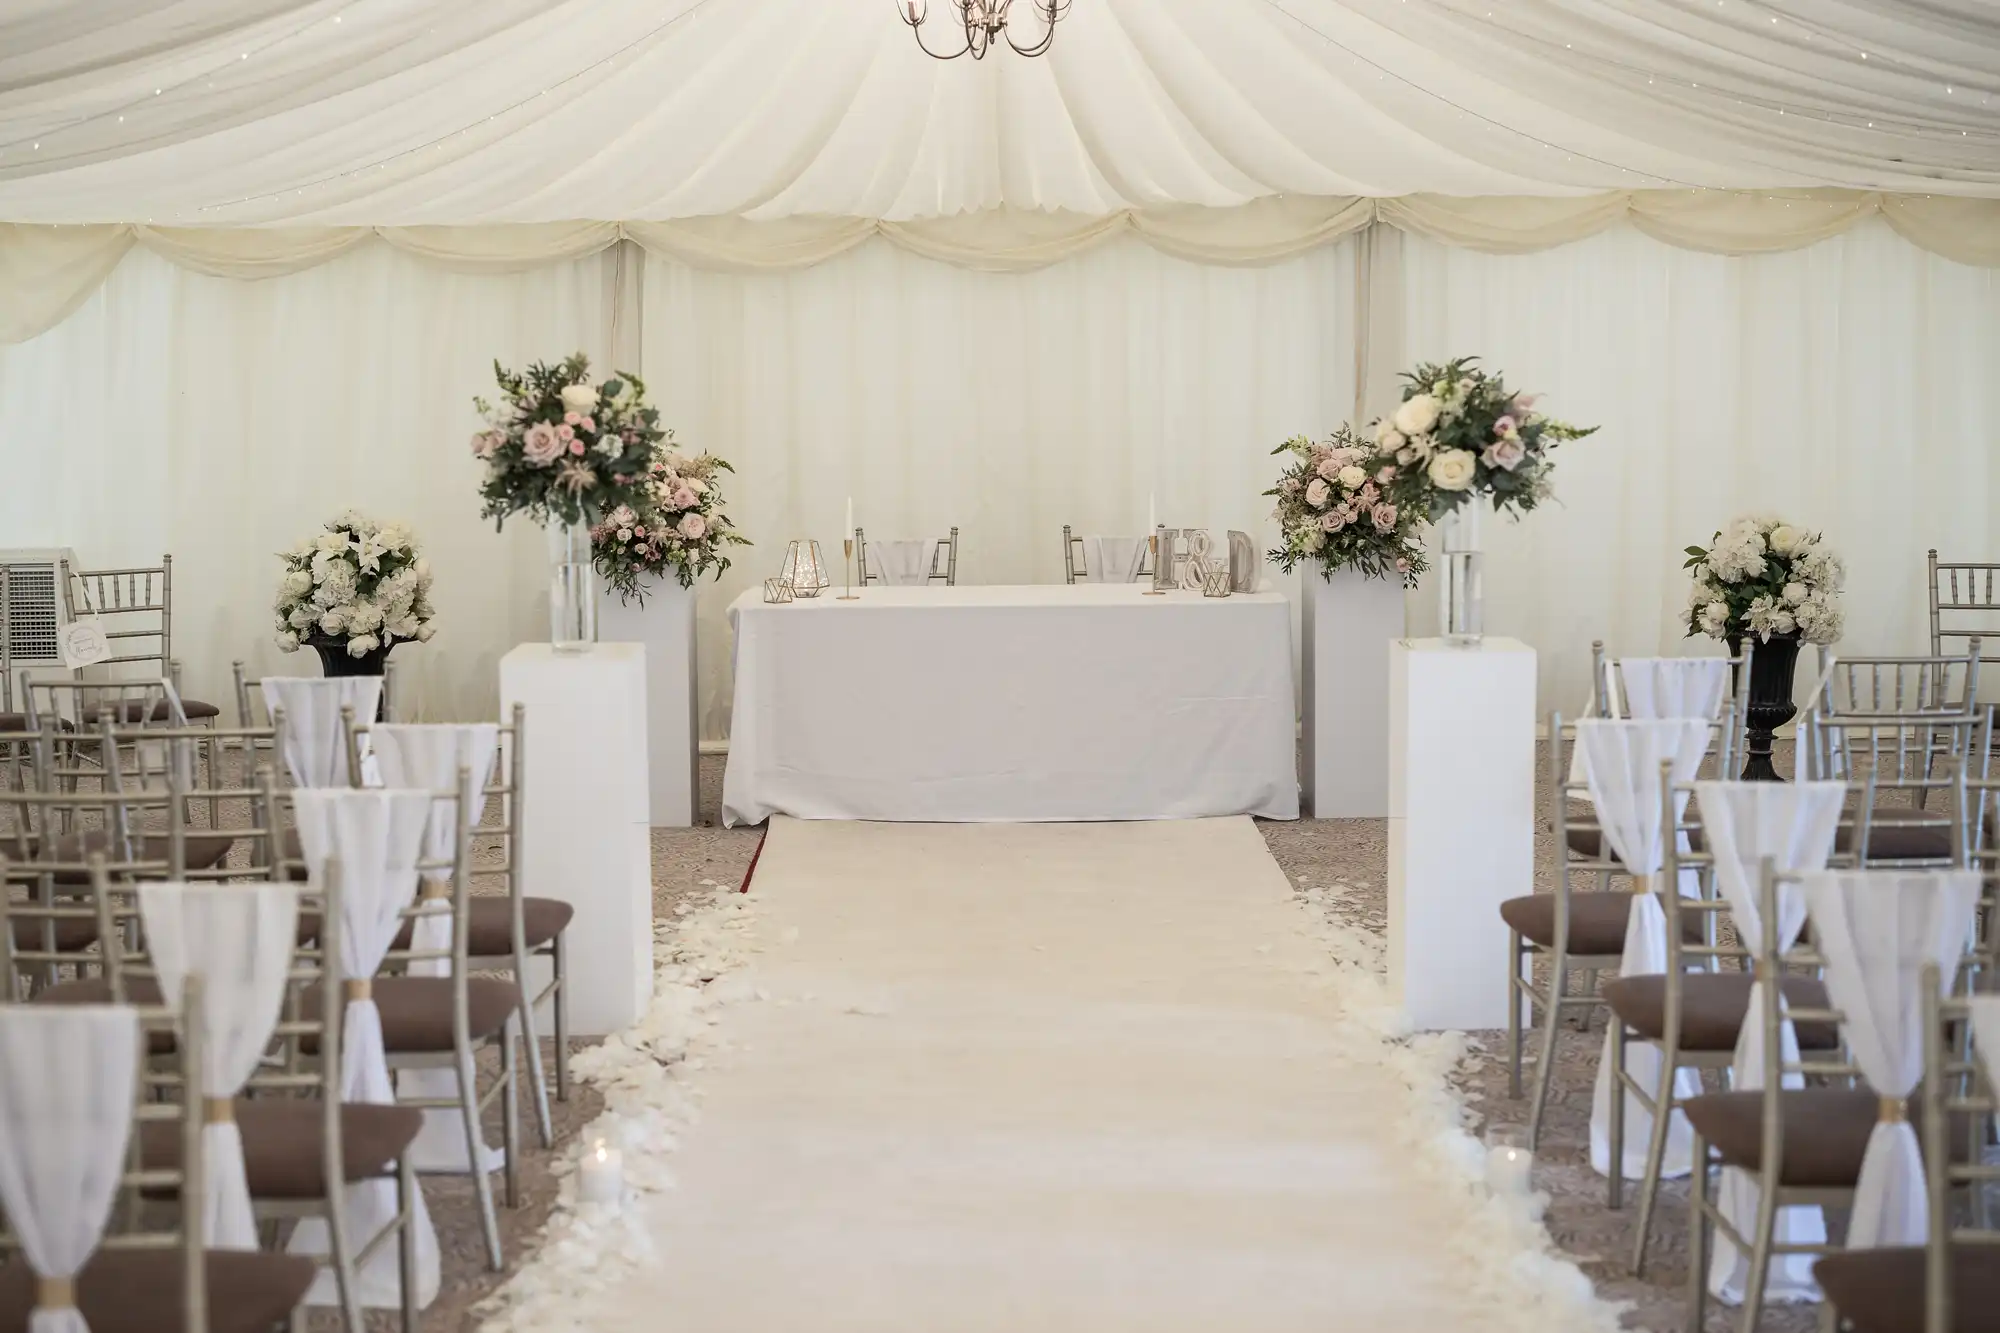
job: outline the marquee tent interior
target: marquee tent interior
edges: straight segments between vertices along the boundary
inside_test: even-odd
[[[276,551],[346,503],[412,521],[439,570],[440,636],[403,665],[427,715],[473,716],[491,707],[492,660],[537,628],[545,562],[533,531],[482,527],[465,440],[491,365],[570,353],[641,372],[677,439],[734,461],[732,510],[755,545],[703,599],[703,734],[727,732],[728,647],[720,610],[801,535],[832,540],[845,497],[877,532],[962,528],[967,579],[993,583],[1057,578],[1060,525],[1137,531],[1150,494],[1168,522],[1229,524],[1269,538],[1270,447],[1379,412],[1410,363],[1472,351],[1602,432],[1562,451],[1558,507],[1491,531],[1489,627],[1540,649],[1545,702],[1574,706],[1587,640],[1674,651],[1682,549],[1745,508],[1781,508],[1822,529],[1850,564],[1850,618],[1883,650],[1917,646],[1922,548],[1991,549],[2000,255],[2000,37],[1983,5],[1769,0],[1079,0],[1048,57],[933,62],[877,0],[420,3],[30,3],[0,20],[0,431],[9,459],[0,519],[10,545],[68,544],[104,563],[175,553],[190,688],[214,690],[232,655],[272,667],[265,612]]]

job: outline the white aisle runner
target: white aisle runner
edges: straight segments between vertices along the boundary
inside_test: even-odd
[[[1605,1332],[1617,1323],[1573,1268],[1540,1252],[1541,1234],[1520,1209],[1489,1204],[1464,1176],[1478,1146],[1441,1123],[1434,1058],[1380,1039],[1373,979],[1338,975],[1318,921],[1297,901],[1250,820],[1133,824],[900,825],[774,821],[752,885],[760,953],[733,985],[763,997],[722,1013],[728,1051],[695,1074],[703,1108],[670,1162],[679,1187],[637,1202],[655,1259],[563,1312],[583,1326],[684,1332],[1093,1333],[1245,1330]]]

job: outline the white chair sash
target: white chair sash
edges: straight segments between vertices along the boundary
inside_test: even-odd
[[[1596,683],[1606,694],[1604,716],[1635,719],[1700,718],[1712,721],[1720,714],[1729,683],[1729,661],[1724,658],[1619,658],[1608,680]],[[1573,751],[1569,781],[1572,786],[1585,782],[1580,747]]]
[[[1765,948],[1766,924],[1761,917],[1761,866],[1768,857],[1780,872],[1795,873],[1823,870],[1834,850],[1846,788],[1842,782],[1785,783],[1714,781],[1695,784],[1706,844],[1715,859],[1717,886],[1731,909],[1739,939],[1752,952]],[[1754,982],[1730,1072],[1730,1086],[1738,1091],[1763,1088],[1764,1039],[1762,982]],[[1767,1278],[1766,1301],[1811,1301],[1820,1298],[1811,1271],[1813,1255],[1774,1255]],[[1740,1304],[1746,1296],[1749,1258],[1718,1230],[1708,1278],[1710,1291],[1727,1304]],[[1753,1235],[1759,1202],[1755,1176],[1733,1167],[1724,1170],[1717,1204],[1741,1234]],[[1775,1237],[1781,1244],[1825,1244],[1824,1216],[1817,1206],[1789,1206],[1777,1213]],[[1795,943],[1806,921],[1804,897],[1794,884],[1778,885],[1775,945],[1781,952]],[[1781,1026],[1781,1060],[1795,1064],[1799,1058],[1794,1028],[1787,1017]],[[1803,1087],[1803,1077],[1788,1073],[1782,1086]]]
[[[132,1125],[141,1037],[136,1013],[128,1008],[105,1006],[0,1006],[0,1201],[30,1267],[40,1278],[74,1280],[98,1246],[116,1200]],[[28,1333],[88,1333],[88,1325],[75,1307],[33,1309],[27,1324]]]
[[[475,826],[483,803],[479,795],[489,782],[498,748],[498,724],[377,725],[369,733],[383,782],[390,787],[450,790],[457,786],[461,769],[470,771],[470,786],[457,817]],[[410,1150],[417,1169],[428,1172],[466,1172],[467,1146],[462,1115],[446,1107],[429,1107],[424,1110],[425,1126]],[[409,1101],[455,1098],[459,1089],[456,1073],[443,1069],[408,1069],[395,1075],[399,1094]],[[414,920],[411,947],[418,951],[449,950],[454,944],[453,917],[447,898]],[[423,860],[449,862],[455,851],[458,825],[446,803],[433,801],[424,837]],[[447,959],[411,960],[408,970],[413,975],[449,976],[452,970]],[[499,1150],[479,1145],[481,1170],[492,1171],[505,1163]],[[450,886],[448,870],[425,875],[432,884]]]
[[[875,540],[868,543],[868,555],[873,571],[882,584],[896,586],[916,586],[925,584],[929,579],[940,543],[939,538]]]
[[[283,755],[296,788],[348,787],[349,773],[341,722],[341,708],[350,707],[357,722],[372,722],[380,705],[382,678],[378,677],[293,678],[273,677],[260,682],[268,710],[284,709]]]
[[[1872,1131],[1866,1148],[1849,1225],[1848,1248],[1923,1245],[1927,1237],[1926,1187],[1918,1135],[1899,1110],[1923,1075],[1923,1013],[1919,982],[1924,964],[1936,963],[1948,989],[1971,933],[1980,880],[1974,871],[1872,871],[1822,872],[1804,879],[1804,897],[1825,962],[1825,979],[1832,1002],[1843,1014],[1843,1031],[1854,1060],[1871,1088],[1895,1114],[1885,1114]]]
[[[202,1083],[207,1099],[232,1100],[254,1073],[279,1019],[296,936],[298,893],[292,884],[146,883],[138,887],[138,903],[152,959],[166,1004],[178,1012],[185,978],[192,972],[202,977]],[[213,1249],[257,1250],[259,1243],[245,1171],[242,1139],[235,1120],[204,1117],[202,1190],[206,1243]]]
[[[431,791],[402,789],[302,788],[293,793],[303,854],[312,884],[324,883],[329,860],[339,861],[340,953],[335,963],[340,978],[372,980],[400,927],[400,914],[416,897],[419,853],[433,802]],[[342,1099],[351,1103],[392,1104],[395,1098],[383,1042],[379,1010],[369,994],[350,995],[342,1022]],[[349,1187],[344,1197],[351,1238],[362,1245],[397,1214],[395,1182],[375,1180]],[[380,1248],[357,1274],[362,1305],[396,1308],[401,1287],[395,1245]],[[417,1304],[425,1307],[435,1298],[439,1281],[439,1254],[435,1235],[420,1192],[414,1202],[418,1258]],[[294,1252],[324,1254],[327,1242],[324,1224],[310,1218],[297,1226],[290,1247]],[[331,1275],[323,1272],[306,1298],[311,1305],[338,1303]]]
[[[1129,583],[1137,581],[1146,552],[1144,539],[1113,536],[1084,536],[1086,580],[1093,583]]]
[[[1691,781],[1705,754],[1710,724],[1700,717],[1646,720],[1582,719],[1577,724],[1577,751],[1583,756],[1585,778],[1607,842],[1627,871],[1651,884],[1663,867],[1666,828],[1661,801],[1661,766],[1670,759],[1675,783]],[[1622,977],[1664,973],[1667,965],[1666,914],[1651,891],[1634,894],[1619,971]],[[1606,1175],[1611,1171],[1609,1125],[1613,1092],[1608,1032],[1593,1094],[1591,1149],[1593,1168]],[[1643,1178],[1652,1126],[1650,1113],[1628,1093],[1625,1104],[1625,1146],[1619,1168],[1627,1178]],[[1683,1115],[1676,1110],[1670,1125],[1662,1173],[1679,1176],[1690,1170],[1692,1137]],[[1626,1048],[1626,1071],[1642,1086],[1660,1087],[1662,1065],[1656,1048],[1635,1044]],[[1678,1070],[1673,1087],[1676,1100],[1700,1095],[1698,1070]],[[1685,810],[1685,794],[1676,797],[1676,818]]]

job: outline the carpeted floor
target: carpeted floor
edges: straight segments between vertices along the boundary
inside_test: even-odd
[[[1631,1304],[1626,1326],[1658,1333],[1678,1333],[1682,1326],[1686,1216],[1684,1187],[1670,1183],[1664,1192],[1648,1275],[1643,1282],[1629,1277],[1630,1213],[1605,1209],[1603,1181],[1589,1171],[1583,1160],[1591,1080],[1602,1024],[1591,1034],[1566,1037],[1558,1060],[1547,1136],[1538,1160],[1536,1184],[1551,1195],[1548,1224],[1558,1246],[1576,1259],[1606,1297]],[[1266,845],[1295,886],[1334,890],[1325,899],[1336,917],[1377,933],[1385,929],[1386,824],[1381,820],[1258,824]],[[701,760],[705,825],[691,829],[654,831],[653,853],[656,916],[668,916],[683,901],[703,892],[702,882],[738,883],[756,851],[761,829],[722,829],[716,825],[723,761],[719,756]],[[452,1181],[427,1184],[444,1251],[444,1291],[424,1319],[427,1333],[455,1333],[477,1327],[469,1311],[501,1279],[484,1271],[469,1195]],[[1525,1103],[1508,1102],[1497,1034],[1480,1034],[1484,1047],[1463,1065],[1457,1079],[1474,1112],[1504,1123],[1525,1120]],[[504,1217],[510,1261],[518,1259],[554,1201],[548,1154],[535,1149],[525,1164],[526,1206]],[[1814,1307],[1771,1308],[1761,1326],[1772,1333],[1801,1333],[1816,1326]],[[595,1114],[595,1102],[584,1089],[559,1118],[570,1134]],[[1538,838],[1537,889],[1548,891],[1557,861],[1547,835]],[[1710,1329],[1733,1327],[1736,1312],[1711,1308]]]

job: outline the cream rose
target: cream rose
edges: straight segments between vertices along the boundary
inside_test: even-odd
[[[1442,490],[1455,492],[1467,490],[1472,484],[1476,474],[1476,459],[1470,451],[1453,449],[1440,452],[1431,459],[1428,468],[1428,477],[1432,484]]]
[[[1780,554],[1789,554],[1799,546],[1805,535],[1789,525],[1781,524],[1772,529],[1768,535],[1768,542],[1771,550]]]
[[[1350,464],[1340,469],[1338,476],[1338,480],[1345,489],[1352,491],[1357,489],[1367,481],[1367,474],[1365,470],[1357,465]]]
[[[1393,414],[1394,426],[1405,435],[1415,435],[1428,432],[1436,422],[1442,406],[1437,398],[1427,394],[1418,394],[1403,402]]]
[[[567,411],[579,413],[589,413],[597,405],[599,397],[597,389],[589,384],[572,384],[564,387],[560,392],[561,401]]]
[[[1793,581],[1786,584],[1782,591],[1783,599],[1788,603],[1796,605],[1804,602],[1808,596],[1808,590],[1803,583]]]

